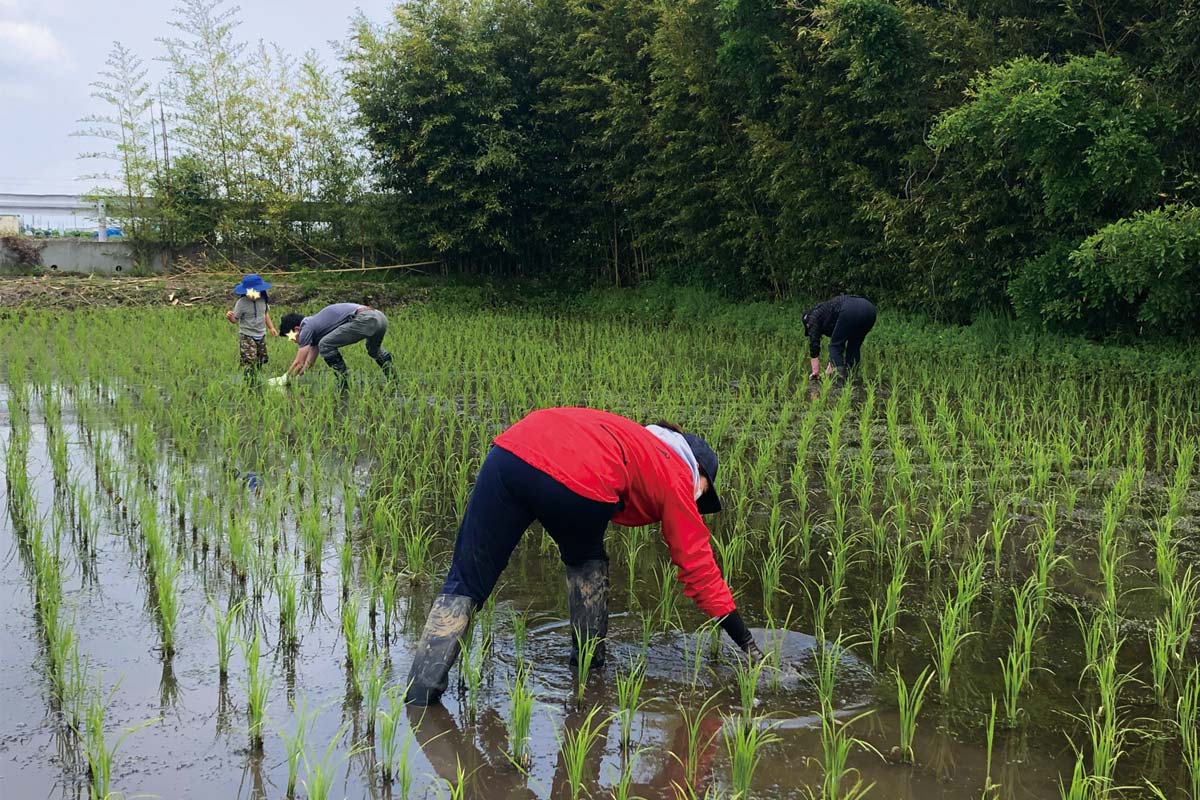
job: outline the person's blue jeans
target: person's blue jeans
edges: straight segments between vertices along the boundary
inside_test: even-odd
[[[493,446],[480,469],[457,534],[452,562],[441,593],[472,597],[478,608],[488,599],[523,534],[534,520],[538,520],[558,546],[562,561],[569,566],[579,566],[590,560],[607,558],[604,546],[604,536],[608,523],[621,507],[619,503],[605,503],[582,497],[553,478],[500,447]]]

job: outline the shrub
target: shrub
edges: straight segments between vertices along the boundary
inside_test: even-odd
[[[1170,205],[1160,209],[1139,213],[1106,226],[1085,240],[1069,257],[1071,275],[1083,289],[1079,300],[1085,314],[1106,313],[1115,308],[1125,312],[1126,321],[1157,328],[1162,333],[1174,336],[1191,336],[1200,333],[1200,316],[1196,311],[1200,298],[1200,208],[1183,205]]]

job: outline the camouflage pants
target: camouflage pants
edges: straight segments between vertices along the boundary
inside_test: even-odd
[[[268,360],[268,354],[265,339],[257,340],[250,336],[240,335],[239,351],[241,365],[246,368],[256,368],[266,364]]]

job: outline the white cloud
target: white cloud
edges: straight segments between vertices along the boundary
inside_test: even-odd
[[[52,30],[45,26],[37,23],[9,20],[0,20],[0,63],[5,62],[15,65],[40,64],[58,65],[65,68],[71,66],[71,55]]]
[[[34,89],[31,85],[6,81],[0,81],[0,99],[7,100],[30,100],[35,98],[36,94]]]

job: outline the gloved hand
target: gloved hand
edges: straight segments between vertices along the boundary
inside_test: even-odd
[[[720,625],[737,647],[751,659],[757,658],[761,660],[763,656],[748,628],[739,614],[735,609],[720,620]]]

